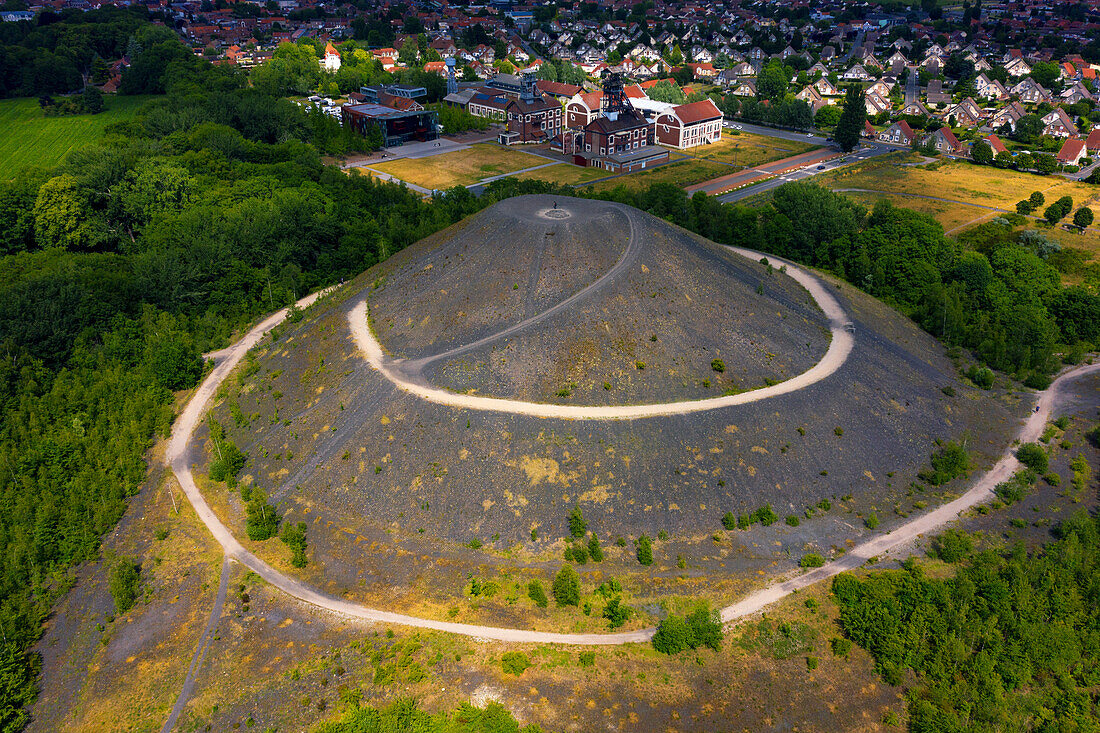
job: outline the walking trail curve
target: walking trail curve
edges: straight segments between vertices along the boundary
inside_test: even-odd
[[[368,307],[365,299],[349,312],[349,325],[357,344],[373,367],[399,388],[427,401],[456,408],[509,413],[548,418],[587,420],[635,419],[686,414],[741,405],[797,391],[829,377],[846,361],[853,347],[854,338],[847,328],[847,314],[822,281],[793,264],[774,257],[770,260],[786,266],[786,273],[806,289],[829,319],[832,338],[826,353],[819,362],[805,372],[775,385],[732,395],[696,400],[635,405],[598,406],[549,404],[463,394],[429,386],[420,374],[422,366],[438,359],[456,356],[518,332],[561,311],[590,296],[627,271],[636,258],[641,246],[637,241],[632,220],[630,238],[621,259],[607,272],[590,285],[543,312],[515,324],[498,333],[443,353],[415,360],[392,359],[386,355],[370,328]],[[730,248],[752,261],[763,257],[763,253],[737,248]]]
[[[620,633],[596,634],[566,634],[445,622],[371,608],[331,596],[278,571],[243,547],[210,508],[195,483],[192,473],[191,439],[215,391],[248,351],[270,330],[286,317],[288,310],[284,309],[263,320],[237,343],[215,354],[220,361],[197,390],[174,425],[166,459],[197,514],[224,549],[227,559],[235,560],[260,575],[265,581],[300,601],[348,617],[373,622],[429,629],[483,639],[511,642],[577,645],[615,645],[648,641],[656,630],[652,628]],[[961,497],[905,524],[888,533],[870,539],[836,561],[788,580],[776,583],[721,610],[721,619],[727,622],[750,615],[797,590],[858,566],[871,557],[881,557],[952,521],[963,511],[992,497],[992,489],[1016,470],[1019,465],[1010,448],[1001,460]],[[1099,363],[1078,368],[1060,376],[1040,396],[1037,412],[1032,413],[1019,434],[1021,441],[1032,441],[1038,437],[1050,416],[1056,396],[1071,379],[1100,370]],[[319,297],[320,292],[298,301],[298,307],[307,308]]]

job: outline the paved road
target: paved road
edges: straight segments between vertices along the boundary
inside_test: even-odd
[[[860,148],[839,158],[823,163],[823,170],[818,170],[818,166],[810,166],[794,172],[784,174],[757,184],[744,187],[716,197],[721,201],[727,203],[738,201],[771,190],[789,182],[808,179],[813,176],[831,171],[851,164],[894,152],[899,149],[875,142],[870,142],[865,144]]]
[[[217,623],[220,619],[227,593],[230,568],[229,557],[223,559],[218,590],[215,599],[215,603],[190,665],[183,685],[171,712],[169,717],[162,728],[160,733],[169,733],[173,728],[191,696],[195,682],[196,675],[213,638]]]
[[[194,482],[190,466],[196,457],[191,454],[190,444],[195,430],[216,390],[249,349],[287,316],[284,309],[264,320],[233,346],[218,352],[220,361],[196,391],[174,426],[166,458],[197,514],[224,549],[227,557],[248,567],[273,586],[306,603],[349,617],[375,622],[431,629],[478,638],[513,642],[579,645],[614,645],[648,641],[654,633],[654,628],[612,634],[563,634],[444,622],[373,609],[330,596],[279,572],[244,548],[212,511]],[[866,541],[838,560],[794,578],[773,584],[721,610],[721,618],[727,622],[750,615],[799,589],[857,566],[870,557],[882,556],[903,547],[922,534],[930,533],[957,518],[958,513],[991,498],[993,486],[1009,476],[1019,466],[1010,447],[1003,458],[963,496],[889,532]],[[1099,363],[1076,368],[1062,375],[1040,394],[1037,411],[1031,414],[1020,432],[1020,440],[1031,441],[1038,437],[1051,415],[1056,397],[1071,379],[1100,371]],[[321,294],[315,294],[299,301],[299,307],[306,308]]]
[[[592,284],[548,310],[474,343],[414,362],[392,359],[386,355],[370,328],[368,306],[365,299],[349,312],[349,326],[357,344],[372,367],[401,390],[427,401],[460,409],[508,413],[547,418],[582,420],[629,420],[692,413],[746,404],[797,391],[821,381],[835,373],[847,359],[854,345],[854,336],[845,327],[850,320],[840,304],[821,280],[790,262],[758,252],[730,247],[737,253],[754,261],[767,256],[771,262],[787,267],[787,274],[807,289],[829,320],[832,337],[829,347],[820,361],[805,372],[775,385],[732,395],[696,400],[635,405],[566,405],[531,402],[458,393],[431,386],[423,379],[420,368],[431,361],[460,354],[518,332],[590,296],[611,281],[609,275],[625,272],[638,250],[632,227],[631,240],[623,256],[610,271]]]
[[[919,73],[918,68],[914,65],[909,65],[905,93],[905,98],[904,102],[906,106],[919,101]]]

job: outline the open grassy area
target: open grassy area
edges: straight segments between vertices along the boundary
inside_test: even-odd
[[[736,171],[728,166],[714,161],[699,159],[686,159],[679,162],[672,163],[651,169],[632,173],[593,184],[594,190],[609,190],[621,185],[633,190],[641,189],[656,183],[671,183],[682,187],[697,183]]]
[[[458,185],[466,186],[492,176],[541,165],[549,162],[545,158],[489,144],[475,144],[466,149],[426,158],[406,159],[371,165],[373,169],[390,174],[402,180],[431,189],[446,189]]]
[[[601,169],[588,167],[583,168],[569,163],[562,163],[558,165],[518,174],[514,177],[518,179],[536,179],[564,185],[579,185],[608,175],[607,171]]]
[[[712,160],[745,167],[760,165],[803,153],[821,147],[813,142],[793,141],[748,133],[733,135],[724,133],[720,142],[688,148],[684,152],[697,158]]]
[[[94,141],[102,136],[105,126],[133,115],[148,96],[120,96],[106,95],[105,110],[99,114],[50,117],[44,115],[36,99],[26,98],[0,100],[0,165],[0,178],[11,179],[25,166],[54,166],[71,150]]]
[[[814,179],[816,183],[836,189],[860,188],[878,192],[918,194],[1014,211],[1016,203],[1034,191],[1042,191],[1048,203],[1064,195],[1072,196],[1074,207],[1100,200],[1100,187],[1053,176],[1043,176],[976,165],[960,161],[942,161],[926,165],[905,165],[918,159],[908,153],[888,156],[825,174]]]
[[[847,192],[844,195],[864,205],[870,210],[879,200],[887,200],[896,206],[915,210],[932,216],[944,227],[945,232],[952,232],[957,228],[976,225],[998,216],[998,212],[966,204],[933,200],[895,194]]]

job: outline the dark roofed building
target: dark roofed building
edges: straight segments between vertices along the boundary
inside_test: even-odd
[[[414,140],[419,141],[435,140],[438,136],[437,114],[433,111],[417,110],[405,111],[377,104],[366,103],[344,105],[341,111],[342,120],[344,125],[361,134],[366,135],[373,129],[377,129],[381,134],[383,146],[390,147]]]

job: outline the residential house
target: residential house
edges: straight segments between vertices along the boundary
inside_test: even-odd
[[[1041,134],[1065,138],[1077,135],[1077,129],[1069,115],[1062,108],[1058,108],[1041,117],[1044,126]]]
[[[869,81],[873,79],[872,75],[867,72],[861,64],[855,64],[842,74],[840,78],[846,81],[859,81],[857,82]]]
[[[905,120],[901,120],[893,123],[888,127],[877,135],[877,139],[882,142],[901,145],[911,145],[916,135]]]
[[[931,142],[936,151],[942,154],[949,155],[959,154],[964,147],[948,127],[943,127],[931,134]]]
[[[1010,93],[1018,97],[1022,102],[1030,104],[1037,104],[1051,101],[1051,95],[1046,89],[1032,78],[1027,77],[1016,84],[1009,89]]]
[[[977,124],[983,116],[983,110],[972,98],[968,97],[957,104],[949,108],[946,113],[947,118],[954,117],[956,125],[969,127]]]
[[[1007,126],[1013,132],[1015,132],[1016,124],[1018,120],[1025,116],[1026,112],[1019,102],[1013,100],[1010,104],[994,113],[990,120],[990,126],[994,129],[999,130]]]
[[[984,139],[990,146],[995,156],[1004,152],[1008,152],[1007,148],[1001,140],[996,134],[990,134]]]
[[[326,44],[323,58],[320,63],[323,69],[331,73],[338,71],[341,65],[341,56],[337,49],[330,42]]]
[[[822,97],[828,97],[841,96],[842,92],[827,78],[823,77],[813,82],[812,85]]]
[[[1091,154],[1100,154],[1100,126],[1092,130],[1086,139],[1086,145],[1087,151]]]
[[[1060,150],[1056,156],[1056,160],[1063,165],[1080,165],[1081,159],[1087,155],[1087,146],[1084,140],[1077,138],[1068,138],[1063,144]]]
[[[890,110],[892,106],[888,99],[877,93],[870,92],[865,95],[865,107],[867,116],[873,116]]]

